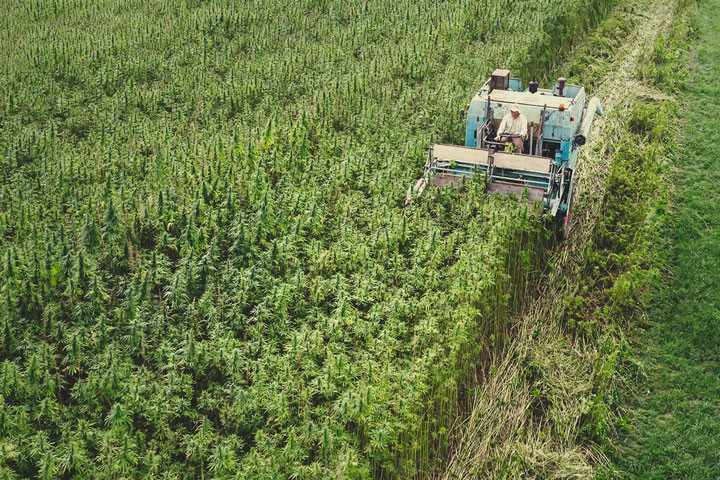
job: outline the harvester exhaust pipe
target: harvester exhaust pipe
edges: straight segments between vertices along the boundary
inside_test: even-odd
[[[559,96],[564,96],[564,90],[566,82],[566,78],[562,77],[561,76],[558,80],[558,92]]]
[[[603,116],[600,100],[596,97],[594,97],[588,102],[582,124],[574,138],[575,145],[580,146],[585,145],[588,134],[595,115]]]
[[[530,83],[529,81],[529,92],[532,94],[537,93],[539,85],[539,84],[534,77],[533,79]]]

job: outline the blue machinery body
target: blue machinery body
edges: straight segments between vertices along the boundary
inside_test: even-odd
[[[414,193],[419,195],[428,183],[438,186],[450,184],[461,186],[464,177],[480,174],[487,179],[488,192],[504,194],[512,192],[543,204],[543,208],[557,218],[567,222],[572,204],[573,176],[580,146],[584,145],[595,114],[602,114],[599,100],[595,98],[588,101],[584,87],[566,84],[562,78],[550,89],[539,89],[537,83],[531,82],[528,89],[522,90],[522,80],[510,78],[510,71],[496,70],[463,111],[466,121],[465,146],[436,145],[429,150],[424,177],[414,186]],[[505,145],[494,141],[495,133],[501,121],[515,103],[528,119],[528,132],[523,155],[505,152]]]

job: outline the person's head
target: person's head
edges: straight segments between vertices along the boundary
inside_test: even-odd
[[[512,106],[510,111],[513,118],[518,118],[520,115],[520,109],[519,105],[516,104]]]

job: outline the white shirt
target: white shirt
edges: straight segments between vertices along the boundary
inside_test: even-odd
[[[528,131],[528,124],[527,119],[521,112],[517,118],[513,118],[511,113],[507,113],[504,117],[499,127],[497,135],[502,136],[503,134],[512,135],[522,135],[524,139],[527,135]]]

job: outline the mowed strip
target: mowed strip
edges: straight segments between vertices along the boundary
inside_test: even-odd
[[[647,383],[643,385],[640,394],[631,400],[627,417],[629,432],[618,447],[614,466],[628,478],[657,479],[691,478],[696,479],[720,479],[720,150],[720,46],[720,0],[704,2],[700,25],[700,44],[692,81],[682,96],[685,135],[678,160],[677,188],[674,201],[676,208],[673,224],[667,233],[667,241],[672,247],[671,265],[673,274],[660,295],[658,308],[651,312],[649,327],[637,341],[642,346],[637,355],[647,374]]]

